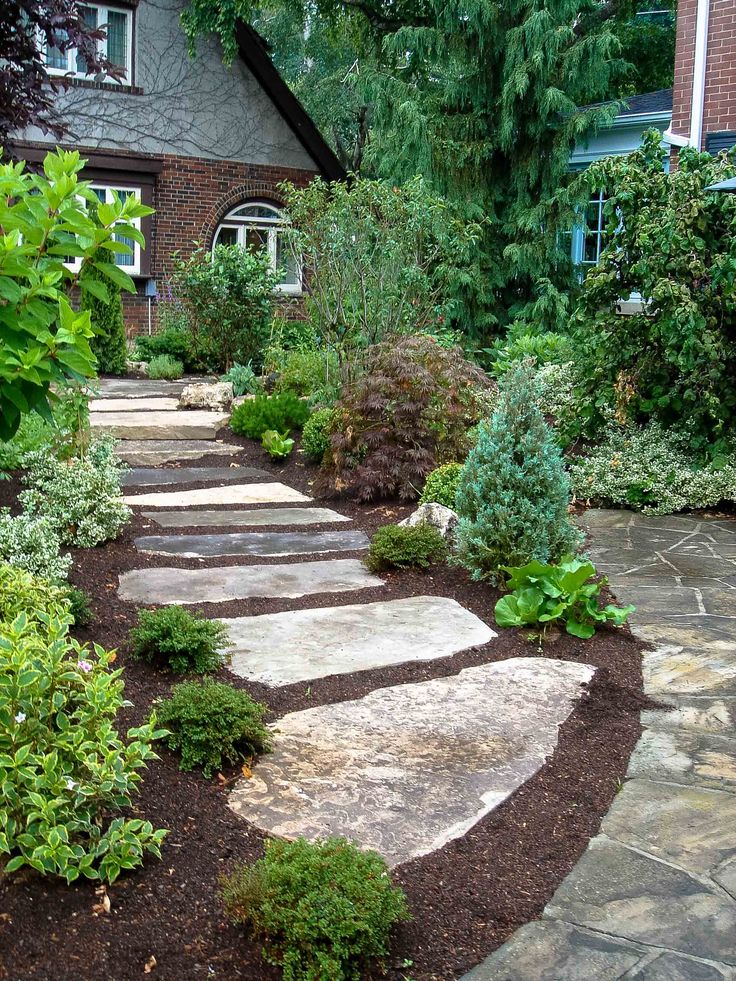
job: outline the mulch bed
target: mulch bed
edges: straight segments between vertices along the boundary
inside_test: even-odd
[[[561,633],[544,644],[543,656],[593,664],[598,669],[591,687],[561,729],[557,750],[540,771],[464,836],[432,854],[398,867],[393,876],[405,888],[414,920],[398,929],[385,976],[377,969],[364,977],[394,981],[451,981],[504,942],[516,928],[537,917],[596,832],[615,795],[640,732],[639,712],[646,703],[641,686],[641,645],[626,631],[605,630],[587,643]],[[123,981],[148,975],[168,981],[202,978],[263,980],[280,978],[280,972],[264,964],[257,943],[225,920],[218,896],[218,876],[240,861],[253,861],[262,854],[264,835],[231,813],[226,796],[237,771],[209,781],[196,773],[180,773],[175,756],[162,747],[159,760],[150,765],[134,811],[170,831],[161,862],[150,861],[109,888],[110,913],[101,910],[94,882],[66,886],[28,872],[0,880],[0,978],[53,981],[106,978]],[[131,707],[125,711],[120,728],[139,723],[179,679],[130,660],[126,646],[127,632],[136,621],[135,607],[116,598],[117,575],[131,568],[149,566],[192,566],[192,560],[136,554],[132,541],[139,534],[213,533],[219,529],[165,529],[136,517],[118,541],[94,550],[75,550],[70,580],[90,593],[96,621],[75,635],[118,650]],[[223,670],[219,675],[269,705],[272,721],[287,712],[359,697],[376,688],[454,674],[466,667],[513,657],[538,657],[540,648],[521,631],[500,630],[497,640],[451,657],[327,678],[276,689],[244,681]],[[292,600],[253,600],[201,605],[207,615],[234,616],[429,594],[452,597],[492,625],[497,592],[487,585],[471,582],[464,570],[444,565],[425,572],[384,573],[385,587]],[[275,479],[309,493],[315,469],[296,451],[285,463],[272,463],[256,443],[250,442],[233,462],[264,468]],[[413,509],[401,504],[359,505],[342,500],[322,503],[354,518],[354,524],[319,525],[319,529],[361,528],[369,534],[377,527],[405,516]],[[290,561],[284,558],[216,558],[196,565],[246,564]],[[0,480],[0,506],[14,506],[19,482]],[[223,466],[222,456],[183,464]],[[313,558],[344,557],[363,553],[331,553]],[[306,525],[269,529],[307,531]],[[141,492],[170,490],[163,487],[141,488]]]

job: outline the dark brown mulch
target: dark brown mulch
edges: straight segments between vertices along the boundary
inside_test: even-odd
[[[414,920],[398,929],[386,977],[391,981],[446,981],[457,978],[540,912],[596,831],[618,788],[640,731],[639,712],[642,706],[640,646],[627,631],[604,630],[589,643],[562,634],[544,645],[544,656],[591,663],[598,669],[592,686],[562,728],[557,749],[545,766],[507,801],[475,825],[464,837],[395,871],[395,877],[406,890]],[[94,883],[66,886],[27,873],[0,881],[0,977],[16,981],[75,981],[105,977],[119,981],[141,978],[148,962],[151,976],[169,981],[202,978],[269,980],[281,975],[261,961],[258,944],[225,921],[218,897],[217,877],[238,861],[252,861],[263,853],[263,836],[227,808],[228,773],[214,781],[179,772],[176,758],[164,748],[148,772],[135,808],[141,815],[170,830],[161,862],[153,861],[109,887],[111,913],[100,912]],[[97,621],[77,635],[117,649],[132,707],[125,711],[124,726],[140,721],[177,680],[128,658],[126,634],[136,620],[135,609],[116,597],[117,574],[132,567],[192,564],[166,557],[137,555],[131,540],[140,533],[169,533],[138,518],[126,529],[121,539],[103,548],[76,552],[71,581],[89,591]],[[448,658],[333,677],[278,689],[245,682],[222,671],[220,675],[268,704],[273,719],[289,711],[359,697],[375,688],[453,674],[467,666],[514,657],[536,657],[540,649],[520,631],[502,630],[493,642]],[[486,585],[471,582],[462,570],[444,565],[426,573],[387,574],[385,587],[288,601],[256,600],[202,606],[209,615],[230,616],[428,594],[449,595],[490,623],[497,593]],[[314,469],[295,453],[285,464],[271,464],[256,444],[248,445],[237,462],[261,466],[277,479],[308,492]],[[401,504],[362,505],[339,501],[325,503],[354,518],[354,526],[370,531],[405,515],[411,509]],[[0,482],[0,506],[14,503],[17,480]],[[206,567],[239,560],[215,559],[200,564]],[[195,463],[222,466],[221,456]],[[365,978],[381,978],[378,969]]]

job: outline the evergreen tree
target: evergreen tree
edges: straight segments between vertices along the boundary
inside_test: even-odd
[[[126,370],[127,354],[127,347],[120,288],[97,268],[93,267],[88,275],[88,279],[96,280],[104,286],[107,293],[106,301],[86,290],[82,295],[81,310],[90,312],[91,325],[96,334],[91,341],[91,348],[97,359],[97,372],[107,374],[124,375]],[[110,253],[102,249],[95,257],[95,263],[111,262]]]
[[[577,548],[582,536],[572,525],[568,515],[570,491],[561,451],[538,406],[538,393],[534,376],[528,363],[521,363],[507,372],[502,381],[498,404],[490,419],[480,425],[479,437],[460,474],[456,503],[459,521],[455,538],[459,562],[477,578],[495,579],[501,565],[521,566],[534,559],[551,563]]]

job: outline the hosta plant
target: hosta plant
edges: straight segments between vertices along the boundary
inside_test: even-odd
[[[585,639],[592,637],[599,624],[607,623],[621,627],[635,610],[635,606],[618,607],[611,604],[602,607],[599,602],[600,593],[608,581],[605,577],[596,577],[596,569],[591,561],[566,555],[557,564],[544,564],[535,560],[521,567],[502,566],[510,592],[496,603],[495,614],[497,625],[504,627],[520,627],[540,625],[543,631],[551,624],[564,622],[567,633]]]
[[[283,434],[280,433],[275,430],[267,430],[262,434],[261,441],[262,446],[273,459],[282,459],[287,457],[292,451],[294,444],[294,440],[288,436],[288,432]]]

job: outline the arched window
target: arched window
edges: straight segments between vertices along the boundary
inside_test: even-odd
[[[302,291],[301,269],[287,245],[283,231],[284,222],[280,211],[275,205],[265,202],[255,201],[240,205],[229,213],[217,228],[213,242],[213,248],[218,245],[237,245],[255,252],[265,247],[270,257],[271,263],[279,278],[278,289],[283,292],[296,294]]]

